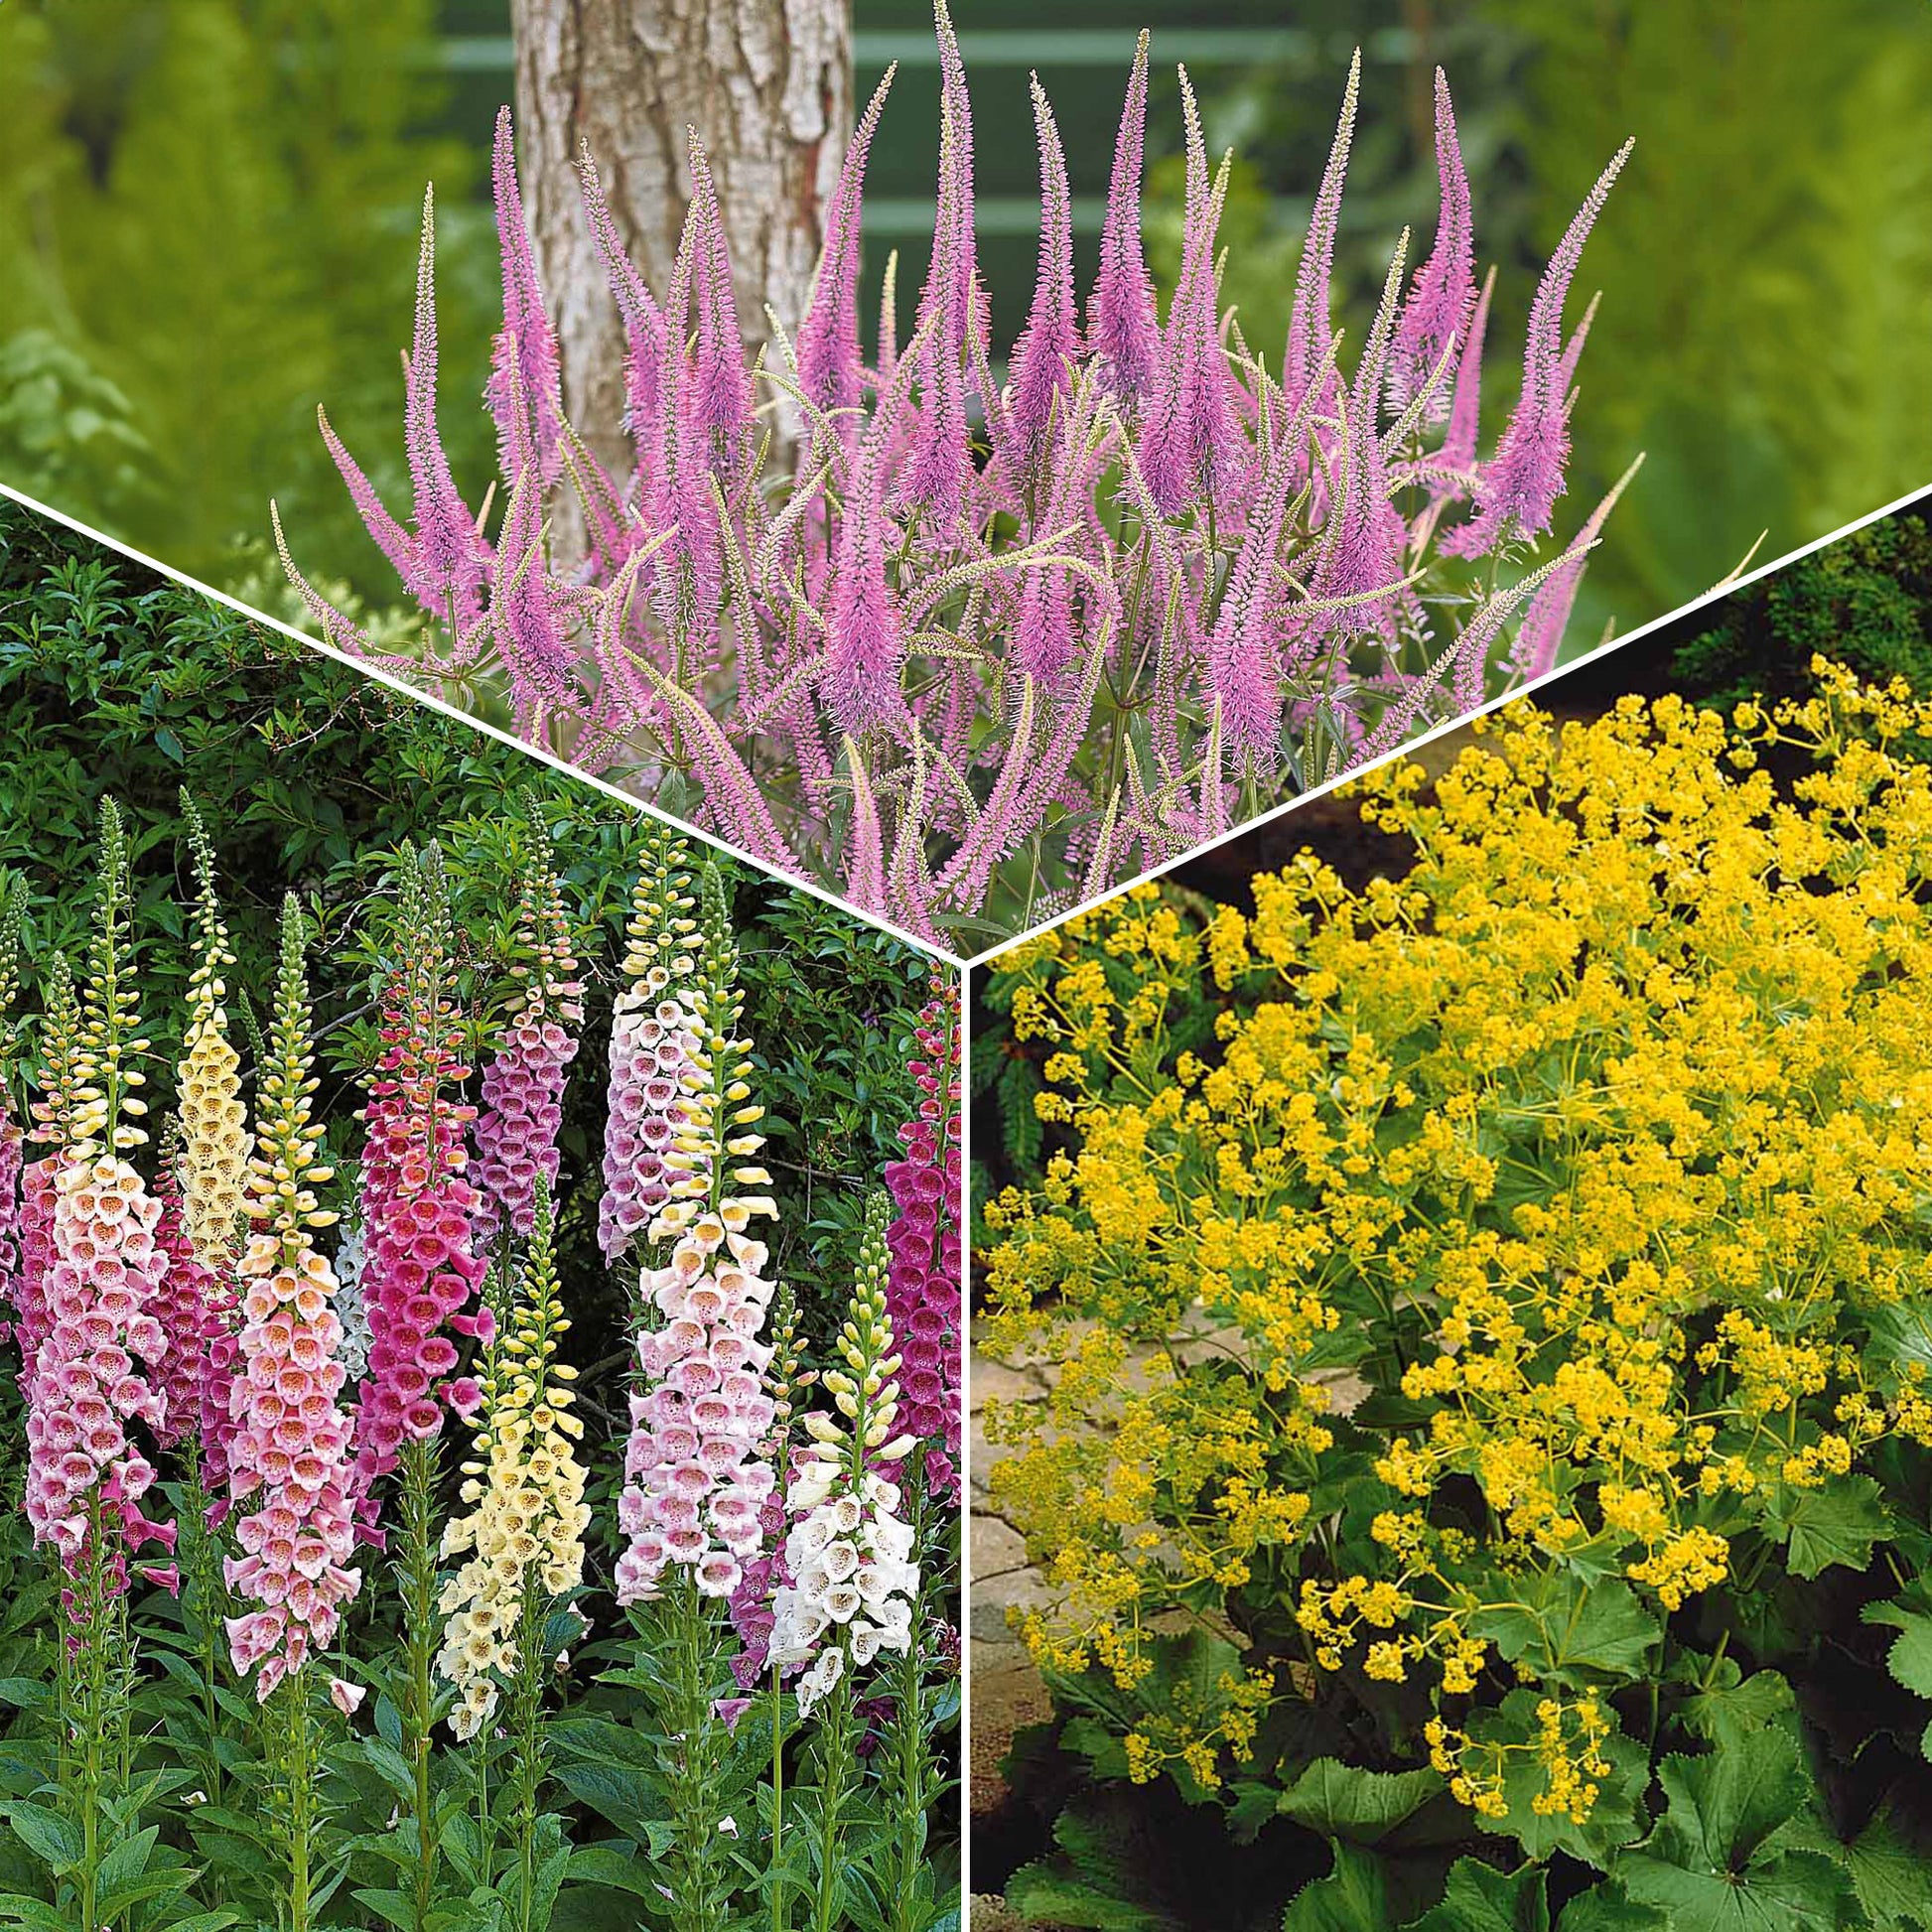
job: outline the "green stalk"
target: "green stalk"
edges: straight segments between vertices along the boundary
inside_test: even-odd
[[[772,1795],[771,1863],[774,1870],[781,1863],[783,1805],[782,1725],[782,1686],[780,1669],[775,1664],[771,1670],[772,1717],[771,1724],[772,1747]],[[775,1879],[771,1887],[771,1932],[787,1932],[789,1895]]]
[[[544,1771],[541,1715],[545,1597],[535,1580],[528,1577],[519,1619],[516,1678],[511,1693],[510,1727],[515,1746],[512,1770],[512,1818],[518,1849],[517,1932],[534,1932],[536,1871],[534,1839],[538,1813],[538,1796]]]
[[[314,1775],[308,1683],[305,1671],[299,1668],[290,1680],[287,1694],[290,1710],[288,1764],[290,1888],[287,1921],[291,1932],[309,1932],[311,1921],[311,1841],[314,1821],[313,1790]]]
[[[720,1776],[722,1767],[721,1726],[711,1711],[711,1660],[716,1634],[690,1576],[681,1566],[662,1598],[663,1638],[658,1652],[665,1666],[663,1764],[667,1779],[673,1828],[670,1881],[677,1932],[723,1932],[727,1892],[719,1868]]]
[[[413,1932],[428,1932],[436,1891],[438,1842],[431,1777],[434,1695],[432,1668],[437,1639],[435,1506],[438,1451],[435,1440],[411,1440],[403,1449],[401,1550],[398,1568],[404,1611],[406,1677],[403,1717],[405,1750],[413,1771],[412,1809],[416,1835],[412,1916]]]
[[[838,1852],[840,1824],[855,1759],[853,1735],[854,1694],[850,1673],[843,1674],[826,1703],[826,1715],[821,1721],[816,1756],[819,1769],[818,1816],[819,1863],[813,1932],[834,1932],[839,1923],[835,1910],[842,1890],[842,1863]]]

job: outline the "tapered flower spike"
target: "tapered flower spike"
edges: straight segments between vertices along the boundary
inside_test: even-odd
[[[122,1154],[144,1142],[141,1059],[147,1052],[131,971],[129,855],[119,811],[103,800],[93,928],[76,1013],[69,990],[58,987],[51,1002],[50,1122],[60,1121],[54,1166],[51,1258],[38,1288],[42,1328],[28,1389],[26,1509],[37,1544],[52,1545],[71,1577],[90,1561],[91,1521],[108,1528],[112,1546],[99,1552],[109,1591],[125,1588],[128,1556],[154,1541],[173,1552],[175,1525],[147,1520],[140,1503],[155,1481],[155,1469],[130,1432],[137,1421],[158,1432],[166,1422],[160,1394],[150,1379],[168,1344],[152,1310],[168,1265],[156,1235],[161,1207]],[[141,1574],[172,1588],[177,1581],[172,1567],[143,1562]]]
[[[826,215],[826,241],[796,343],[798,383],[808,399],[827,414],[855,410],[862,400],[864,379],[858,311],[864,182],[871,145],[897,68],[896,62],[887,69],[852,138]],[[858,425],[848,418],[838,424],[841,436],[850,443],[858,433]]]
[[[1291,402],[1298,401],[1314,377],[1315,365],[1324,357],[1331,335],[1331,285],[1334,251],[1360,88],[1361,57],[1358,49],[1353,56],[1334,138],[1314,204],[1302,254],[1284,363],[1283,382]]]
[[[728,1599],[741,1586],[744,1562],[760,1547],[762,1510],[778,1479],[761,1454],[775,1412],[762,1378],[771,1352],[761,1333],[773,1291],[766,1247],[747,1231],[755,1218],[774,1215],[767,1174],[757,1162],[761,1146],[749,1045],[741,1036],[743,998],[720,875],[706,868],[700,957],[680,994],[688,1040],[670,1195],[649,1226],[650,1239],[671,1244],[666,1264],[644,1270],[638,1283],[644,1323],[637,1338],[638,1386],[633,1394],[618,1524],[627,1542],[616,1568],[618,1601],[626,1605],[658,1594],[666,1570],[687,1570],[701,1594]]]
[[[438,345],[434,284],[434,192],[424,200],[413,342],[406,362],[406,450],[414,491],[415,582],[410,586],[427,613],[459,633],[468,632],[481,617],[490,554],[453,479],[437,423]]]
[[[1042,207],[1035,287],[1030,317],[1014,348],[1006,417],[1016,469],[1027,476],[1037,472],[1043,457],[1049,423],[1057,403],[1063,407],[1082,351],[1074,287],[1071,207],[1066,165],[1049,103],[1035,73],[1030,80],[1039,157]]]
[[[240,1085],[240,1058],[229,1037],[224,973],[235,963],[214,888],[214,860],[206,825],[186,788],[179,794],[198,887],[193,923],[195,963],[191,973],[185,1050],[177,1078],[181,1132],[179,1164],[184,1229],[204,1268],[223,1275],[238,1248],[242,1231],[243,1199],[251,1146]]]
[[[1445,548],[1464,557],[1484,556],[1507,537],[1533,538],[1552,528],[1554,503],[1564,493],[1569,453],[1569,403],[1562,324],[1563,307],[1587,238],[1635,143],[1627,140],[1603,171],[1570,224],[1539,285],[1528,324],[1522,390],[1495,455],[1483,466],[1478,485],[1476,515],[1445,540]]]
[[[16,1086],[21,1038],[20,1021],[15,1009],[21,989],[19,973],[20,945],[26,900],[25,881],[17,874],[8,874],[0,888],[0,1322],[5,1322],[5,1311],[16,1308],[21,1275],[23,1222],[22,1177],[25,1154],[25,1131],[18,1116]]]
[[[904,1157],[886,1166],[884,1177],[896,1209],[886,1236],[890,1259],[886,1302],[902,1359],[900,1374],[906,1432],[927,1444],[923,1467],[928,1488],[938,1497],[957,1498],[963,1320],[963,1253],[960,1223],[962,1188],[957,996],[951,984],[935,973],[930,1000],[920,1014],[910,1070],[920,1097],[913,1118],[898,1129]]]
[[[879,477],[875,438],[863,453],[840,526],[836,566],[826,611],[827,648],[822,690],[826,708],[841,732],[853,737],[899,724],[906,712],[899,682],[905,653],[905,629],[897,599],[887,575],[887,523],[878,495]]]
[[[479,1427],[460,1493],[469,1510],[444,1530],[442,1556],[468,1558],[443,1587],[438,1606],[448,1619],[435,1669],[459,1694],[448,1723],[458,1739],[472,1739],[487,1725],[516,1670],[523,1617],[533,1587],[546,1604],[575,1590],[582,1582],[589,1509],[584,1500],[587,1472],[576,1456],[583,1421],[573,1413],[575,1369],[555,1359],[560,1339],[571,1327],[563,1308],[554,1257],[554,1215],[548,1183],[540,1174],[534,1181],[526,1255],[499,1257],[489,1281],[498,1326],[483,1355]]]
[[[313,1237],[338,1217],[322,1207],[316,1190],[334,1177],[321,1146],[325,1128],[313,1120],[311,1028],[304,957],[306,933],[298,901],[290,893],[283,906],[280,959],[267,1064],[262,1074],[247,1208],[253,1231],[238,1271],[244,1288],[239,1372],[230,1392],[235,1433],[229,1448],[229,1494],[238,1513],[234,1538],[241,1554],[224,1560],[227,1587],[250,1607],[226,1622],[236,1672],[253,1678],[258,1701],[332,1643],[343,1611],[360,1587],[360,1571],[349,1564],[355,1540],[350,1422],[342,1405],[341,1323],[332,1306],[336,1277]]]
[[[492,157],[492,181],[501,266],[504,323],[493,346],[487,401],[497,429],[503,474],[515,476],[532,466],[546,483],[556,480],[562,465],[562,411],[559,348],[537,278],[517,176],[510,111],[504,106],[497,116]]]
[[[614,1005],[610,1050],[610,1072],[598,1236],[607,1264],[620,1261],[669,1197],[673,1175],[668,1164],[679,1116],[688,1028],[679,993],[695,969],[701,936],[695,919],[689,847],[674,834],[652,827],[633,889],[622,969],[626,980]]]
[[[1492,267],[1485,276],[1470,319],[1466,338],[1458,358],[1448,429],[1435,466],[1439,471],[1463,476],[1473,473],[1478,443],[1482,359],[1496,273]],[[1438,497],[1449,493],[1448,485],[1439,481],[1434,487]],[[1468,493],[1465,485],[1458,493]]]
[[[1124,404],[1138,404],[1150,393],[1160,359],[1160,332],[1153,283],[1145,260],[1141,215],[1150,38],[1144,30],[1138,42],[1117,138],[1101,239],[1099,271],[1088,304],[1088,339],[1101,378]]]
[[[1178,516],[1204,498],[1225,498],[1237,481],[1243,440],[1233,411],[1228,361],[1219,340],[1214,241],[1228,177],[1227,163],[1209,183],[1198,111],[1183,68],[1180,82],[1187,127],[1187,212],[1182,265],[1162,343],[1162,366],[1156,396],[1146,413],[1137,449],[1139,466],[1155,505],[1163,516]]]
[[[504,1020],[499,1045],[481,1076],[482,1109],[476,1122],[477,1174],[485,1233],[505,1222],[517,1235],[531,1235],[537,1182],[554,1192],[559,1171],[562,1100],[583,1018],[583,990],[549,837],[533,807],[526,828],[531,848],[522,868],[514,958],[508,971],[518,984]]]
[[[735,294],[722,217],[708,158],[693,129],[687,130],[689,163],[693,185],[694,247],[692,285],[695,318],[689,431],[704,442],[712,468],[735,470],[745,456],[753,421],[753,389],[738,323]]]
[[[781,1671],[805,1667],[795,1694],[804,1716],[843,1679],[870,1665],[881,1652],[902,1653],[908,1648],[919,1583],[911,1529],[899,1514],[901,1489],[883,1472],[910,1451],[914,1438],[900,1430],[899,1358],[887,1307],[889,1197],[881,1191],[870,1198],[848,1317],[833,1345],[840,1362],[822,1377],[835,1409],[806,1416],[808,1442],[785,1501],[797,1519],[782,1553],[789,1580],[774,1594],[768,1656]]]
[[[374,1484],[397,1463],[404,1441],[431,1439],[441,1430],[445,1406],[466,1414],[476,1398],[474,1384],[456,1375],[460,1354],[450,1335],[486,1334],[488,1314],[469,1311],[484,1270],[473,1244],[479,1197],[467,1174],[466,1135],[476,1112],[457,1097],[470,1069],[460,1061],[447,890],[437,847],[406,853],[394,931],[409,951],[389,969],[383,995],[382,1055],[369,1080],[361,1173],[361,1215],[368,1252],[362,1283],[372,1338],[367,1373],[356,1394],[353,1486],[362,1531],[375,1531]]]
[[[1436,142],[1440,182],[1439,218],[1432,252],[1419,268],[1403,311],[1390,357],[1388,389],[1390,402],[1399,411],[1419,394],[1452,346],[1462,341],[1475,300],[1473,231],[1470,195],[1446,75],[1439,67],[1435,76]],[[1446,384],[1432,401],[1426,414],[1435,422],[1447,419],[1451,401]]]
[[[935,25],[939,40],[942,78],[939,174],[932,254],[917,314],[920,408],[898,492],[901,507],[925,511],[942,531],[950,531],[962,515],[973,467],[965,403],[965,370],[969,334],[980,326],[974,239],[972,120],[964,70],[945,0],[935,0]]]

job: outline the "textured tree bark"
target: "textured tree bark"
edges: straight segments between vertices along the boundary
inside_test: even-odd
[[[538,268],[559,335],[565,409],[596,455],[619,476],[624,473],[621,326],[585,218],[575,161],[588,142],[624,242],[647,285],[661,297],[668,283],[688,201],[687,126],[697,129],[715,175],[734,272],[741,330],[751,346],[768,340],[765,305],[793,332],[802,315],[823,238],[823,219],[853,121],[850,0],[511,0],[519,160]]]

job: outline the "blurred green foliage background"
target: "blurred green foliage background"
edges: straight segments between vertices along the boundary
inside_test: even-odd
[[[1397,231],[1434,226],[1429,69],[1448,67],[1470,161],[1481,256],[1502,264],[1486,419],[1493,435],[1512,392],[1522,322],[1540,265],[1598,168],[1627,133],[1638,148],[1586,256],[1577,300],[1600,287],[1605,302],[1583,365],[1570,528],[1639,449],[1650,458],[1592,567],[1571,647],[1653,617],[1716,583],[1760,535],[1771,557],[1932,480],[1932,15],[1924,0],[1306,0],[1289,14],[1264,0],[963,0],[955,7],[976,94],[985,260],[1002,344],[1019,324],[1031,289],[1035,191],[1024,72],[1036,65],[1066,134],[1086,275],[1133,31],[1155,28],[1151,220],[1158,267],[1176,263],[1179,120],[1172,61],[1184,57],[1205,104],[1210,143],[1237,147],[1226,290],[1257,344],[1276,345],[1351,45],[1365,51],[1363,115],[1344,214],[1341,318],[1358,337]],[[314,431],[319,400],[387,488],[401,482],[399,350],[407,339],[413,237],[425,180],[438,186],[446,432],[461,483],[479,496],[491,460],[480,395],[494,301],[490,227],[480,198],[489,117],[509,88],[503,0],[7,0],[0,31],[0,478],[195,573],[264,598],[265,499],[276,494],[305,561],[381,601],[394,587],[350,513]],[[898,246],[902,305],[918,286],[931,189],[936,88],[924,0],[857,0],[861,95],[892,56],[907,57],[874,156],[869,275]]]
[[[401,846],[439,841],[452,893],[465,1019],[473,1042],[483,1042],[511,988],[504,973],[531,811],[549,828],[582,942],[588,1021],[566,1099],[560,1249],[587,1363],[621,1346],[628,1283],[606,1270],[595,1246],[611,1002],[618,987],[629,891],[649,824],[635,809],[328,660],[17,505],[0,498],[0,873],[27,881],[25,949],[30,1024],[51,953],[85,948],[99,799],[112,795],[127,819],[135,887],[133,927],[158,1112],[166,1111],[188,978],[184,929],[194,888],[178,792],[187,785],[209,826],[238,963],[230,988],[260,1016],[267,1008],[283,893],[297,891],[309,919],[323,1117],[340,1155],[351,1152],[360,1075],[380,1051],[372,1006],[382,968],[411,938],[393,924],[393,885]],[[931,965],[920,952],[760,872],[725,863],[780,1214],[773,1246],[817,1335],[849,1290],[865,1203],[918,1099],[905,1067]]]

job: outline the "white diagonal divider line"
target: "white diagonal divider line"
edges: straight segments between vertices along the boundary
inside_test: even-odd
[[[968,957],[969,966],[987,966],[1011,948],[1051,931],[1140,885],[1147,884],[1281,819],[1308,802],[1415,752],[1421,747],[1512,703],[1528,698],[1569,673],[1639,641],[1663,627],[1750,586],[1840,540],[1931,495],[1932,486],[1922,485],[1888,503],[1648,621],[1621,636],[1615,636],[1530,681],[1419,735],[1378,758],[1304,790],[1291,799],[1161,864],[1111,886],[1023,933]]]
[[[553,753],[466,713],[454,705],[320,639],[0,482],[0,496],[132,560],[410,701],[466,727],[675,830],[705,843],[755,871],[795,889],[956,969],[964,963],[959,956],[902,929],[891,921],[853,906],[847,899],[804,877],[779,869],[730,842],[694,826],[603,778],[591,775]]]

